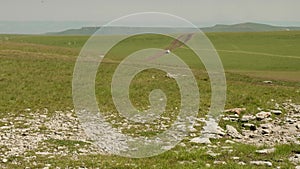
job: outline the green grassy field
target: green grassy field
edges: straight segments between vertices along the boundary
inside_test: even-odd
[[[227,86],[227,95],[226,108],[245,107],[248,113],[255,113],[258,107],[267,109],[275,106],[273,100],[278,103],[282,103],[289,99],[296,103],[300,104],[300,32],[289,32],[239,33],[208,33],[207,37],[211,40],[220,56],[226,72]],[[0,118],[7,117],[8,113],[12,116],[16,116],[26,108],[35,109],[48,108],[50,113],[56,110],[68,110],[73,109],[72,96],[72,75],[77,56],[89,37],[83,36],[50,36],[16,35],[0,35]],[[84,166],[92,168],[205,168],[207,163],[212,164],[215,158],[205,154],[206,149],[196,148],[186,140],[187,147],[177,146],[172,150],[155,157],[140,159],[131,159],[108,155],[94,155],[80,156],[75,161],[71,155],[62,158],[58,156],[50,159],[37,155],[36,161],[41,168],[43,163],[49,163],[63,168],[68,167]],[[122,42],[110,51],[105,59],[96,79],[96,93],[100,109],[106,112],[117,113],[113,105],[110,92],[111,77],[120,60],[134,51],[149,47],[166,47],[173,39],[154,35],[146,35],[130,38]],[[174,80],[165,78],[165,73],[155,70],[148,70],[138,75],[133,81],[130,89],[133,103],[138,109],[144,109],[149,105],[148,96],[151,90],[159,87],[167,91],[166,95],[169,97],[166,115],[172,117],[177,114],[175,108],[179,103],[179,93]],[[233,146],[233,156],[240,156],[246,162],[255,159],[262,159],[271,160],[274,166],[280,166],[284,168],[289,168],[293,165],[285,159],[296,150],[300,152],[300,147],[293,144],[289,145],[278,145],[275,154],[261,155],[254,153],[259,147],[238,143]],[[203,66],[195,66],[194,54],[188,48],[182,47],[173,51],[190,64],[197,79],[201,95],[201,107],[199,111],[199,117],[204,117],[210,105],[210,88],[209,79]],[[242,168],[224,152],[217,159],[226,161],[227,165],[213,165],[214,168]],[[125,132],[139,135],[148,133],[140,133],[136,130],[129,130]],[[263,84],[264,80],[273,80],[273,85]],[[213,142],[223,145],[228,145],[221,139]],[[23,166],[35,167],[30,163],[25,161]],[[21,167],[13,164],[8,164],[9,168]],[[260,168],[256,166],[243,166],[243,168]],[[115,37],[107,36],[108,40]],[[150,78],[156,76],[155,81]]]

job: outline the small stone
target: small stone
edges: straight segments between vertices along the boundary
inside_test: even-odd
[[[197,137],[192,139],[189,141],[193,143],[204,144],[211,144],[211,140],[210,142],[209,138],[201,137]]]
[[[41,118],[47,118],[47,115],[40,115]]]
[[[198,135],[195,133],[190,133],[191,138],[192,137],[196,137]]]
[[[263,83],[268,84],[272,84],[274,82],[270,81],[263,81]]]
[[[4,159],[6,158],[2,159],[3,164],[4,163],[8,162],[8,159]]]
[[[241,161],[242,162],[238,162],[239,165],[246,165],[246,163]]]
[[[220,148],[225,149],[232,149],[232,146],[223,146]]]
[[[173,148],[175,146],[162,146],[161,149],[164,150],[168,151],[169,150]]]
[[[201,132],[204,137],[211,138],[220,138],[220,136],[224,136],[226,134],[223,131],[223,130],[213,118],[209,118],[205,123],[207,124],[204,126],[202,131]]]
[[[215,149],[219,147],[216,145],[207,145],[208,149],[209,148]]]
[[[261,121],[269,122],[273,120],[271,117],[269,117],[264,119]]]
[[[271,112],[266,112],[262,111],[256,114],[257,121],[258,120],[262,120],[271,116]]]
[[[299,164],[300,162],[300,154],[295,154],[295,155],[289,158],[289,161],[293,163],[294,164]]]
[[[241,158],[239,157],[232,157],[233,160],[239,160]]]
[[[239,119],[243,122],[248,122],[248,121],[256,119],[256,117],[252,115],[243,115],[241,119]]]
[[[290,118],[286,118],[286,122],[291,123],[289,124],[294,124],[297,120]]]
[[[263,129],[268,129],[272,128],[272,125],[267,123],[268,124],[262,124],[259,126]]]
[[[214,164],[228,164],[224,161],[214,161]]]
[[[167,72],[166,77],[173,79],[176,79],[178,76],[178,74],[174,74],[168,73]]]
[[[226,140],[225,143],[230,144],[234,144],[235,142],[231,140]]]
[[[12,128],[12,126],[1,126],[0,129],[2,130],[6,130]]]
[[[195,127],[191,127],[190,126],[189,131],[193,133],[197,132],[197,129],[193,128]]]
[[[81,148],[77,150],[79,151],[77,152],[82,153],[88,153],[88,150]]]
[[[215,153],[210,150],[206,152],[208,153],[207,154],[213,157],[215,157],[221,155],[220,153]]]
[[[231,109],[228,109],[223,112],[227,112],[236,113],[238,115],[242,112],[246,110],[246,108],[235,108]]]
[[[198,123],[195,123],[194,126],[197,127],[201,127],[202,125]]]
[[[264,129],[262,130],[262,134],[266,135],[264,134],[270,134],[272,132],[268,129]]]
[[[275,152],[275,148],[271,148],[269,149],[257,150],[254,152],[261,154],[269,154]]]
[[[231,119],[227,117],[224,117],[223,120],[225,121],[229,121]]]
[[[182,142],[178,145],[182,147],[186,147],[186,144]]]
[[[242,136],[234,127],[230,125],[226,125],[227,134],[233,138],[241,139],[242,137]]]
[[[256,126],[254,124],[248,123],[246,123],[241,126],[246,127],[253,131],[256,130]]]
[[[281,126],[276,126],[272,128],[272,131],[275,132],[279,132],[281,130]]]
[[[296,166],[295,169],[300,169],[300,166]]]
[[[52,153],[48,152],[35,152],[36,155],[50,155]]]
[[[66,148],[62,146],[58,146],[57,149],[60,150],[62,150]]]
[[[272,163],[268,161],[250,161],[250,164],[257,165],[265,165],[271,167],[272,165]]]
[[[280,110],[271,110],[271,114],[272,113],[276,115],[278,115],[282,114],[282,111]]]

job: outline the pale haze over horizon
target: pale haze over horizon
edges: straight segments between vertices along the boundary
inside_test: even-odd
[[[102,25],[114,19],[134,13],[143,12],[160,12],[169,13],[184,18],[201,27],[210,26],[217,24],[230,24],[246,22],[255,22],[262,23],[285,26],[300,26],[300,1],[296,0],[206,0],[190,0],[186,1],[172,0],[165,0],[161,1],[157,0],[146,1],[136,0],[110,0],[108,1],[100,0],[13,0],[0,0],[0,33],[38,33],[62,30],[69,28],[78,28],[84,26],[91,26]],[[140,22],[148,22],[141,19]],[[13,22],[3,22],[5,21],[15,21]],[[39,25],[37,21],[42,21]]]

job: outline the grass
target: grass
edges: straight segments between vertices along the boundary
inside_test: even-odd
[[[247,107],[247,113],[254,114],[259,106],[266,109],[274,107],[275,102],[280,103],[284,102],[288,99],[292,99],[296,103],[300,103],[300,97],[299,93],[300,87],[300,60],[296,57],[300,57],[300,32],[236,33],[212,33],[206,34],[217,49],[225,68],[227,83],[227,99],[226,108],[241,107]],[[27,108],[34,110],[47,107],[51,113],[57,110],[68,110],[73,108],[72,97],[72,77],[76,58],[88,37],[84,36],[40,36],[18,35],[0,35],[0,117],[5,118],[10,111],[10,116],[17,116]],[[278,145],[275,153],[268,155],[260,155],[254,152],[261,147],[242,144],[233,144],[233,153],[223,152],[220,156],[212,157],[206,154],[207,149],[200,145],[192,145],[185,139],[186,147],[177,146],[173,149],[158,156],[142,159],[130,159],[117,156],[105,155],[90,155],[74,157],[70,155],[62,158],[58,156],[51,158],[28,152],[28,156],[38,156],[33,160],[26,161],[24,157],[15,157],[8,160],[12,161],[16,160],[31,168],[42,167],[47,163],[63,168],[80,166],[106,168],[206,168],[206,164],[210,164],[214,168],[240,168],[242,167],[229,157],[238,156],[245,162],[253,160],[271,160],[274,166],[280,166],[284,168],[291,168],[292,164],[286,160],[296,150],[300,150],[298,145]],[[118,64],[126,55],[146,47],[166,47],[172,39],[156,35],[145,35],[132,37],[121,42],[108,53],[105,61],[98,71],[96,81],[96,94],[99,106],[103,111],[118,115],[111,97],[110,89],[111,77]],[[175,107],[179,107],[179,92],[174,80],[165,78],[165,73],[157,70],[146,70],[135,77],[130,87],[131,100],[136,107],[142,110],[149,105],[148,96],[150,91],[158,87],[165,91],[168,98],[168,105],[164,115],[175,119],[177,112]],[[199,117],[204,117],[210,105],[210,88],[209,79],[202,64],[196,63],[194,53],[183,47],[173,51],[190,64],[196,77],[200,89],[201,99]],[[141,134],[138,129],[144,128],[139,124],[134,124],[138,127],[123,132],[139,135],[152,135],[160,131],[155,129]],[[62,145],[74,150],[74,142],[66,140],[51,140],[47,143],[56,146]],[[214,165],[213,160],[225,160],[227,165]],[[219,147],[228,145],[222,140],[213,140]],[[11,168],[21,167],[10,162],[6,167]],[[108,120],[115,120],[117,125],[123,118],[117,117]],[[263,80],[272,80],[273,84],[263,84]],[[241,168],[259,168],[256,166],[244,166]],[[107,40],[114,37],[106,36]]]

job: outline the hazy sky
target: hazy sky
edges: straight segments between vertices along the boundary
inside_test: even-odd
[[[40,33],[52,31],[59,31],[71,28],[79,28],[83,26],[97,26],[102,25],[114,19],[130,14],[140,12],[161,12],[168,13],[182,17],[201,27],[210,26],[217,24],[231,24],[245,22],[254,22],[271,24],[275,25],[292,26],[300,26],[300,0],[184,0],[96,0],[0,0],[0,33]],[[150,22],[142,18],[139,22]],[[2,22],[4,21],[16,21],[14,22]],[[32,21],[44,21],[42,22],[30,22]],[[156,19],[161,21],[161,18]]]
[[[34,21],[38,20],[49,21],[94,21],[105,22],[131,13],[151,11],[160,12],[165,12],[177,15],[185,18],[193,22],[200,23],[235,22],[255,21],[280,22],[300,22],[300,0],[185,0],[187,1],[179,0],[0,0],[0,21],[6,21],[10,20],[17,21]]]

